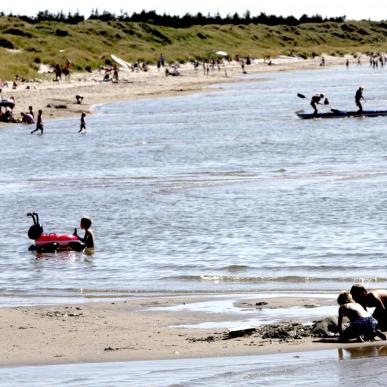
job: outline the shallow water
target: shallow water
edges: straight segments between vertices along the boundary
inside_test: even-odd
[[[121,363],[83,364],[27,367],[9,368],[0,368],[0,380],[5,381],[8,387],[21,386],[75,386],[79,387],[92,386],[122,386],[126,385],[142,387],[163,386],[177,387],[190,386],[308,386],[312,385],[323,386],[331,386],[335,385],[348,386],[361,385],[372,386],[385,385],[387,374],[387,368],[385,360],[385,347],[367,347],[348,350],[331,350],[255,356],[172,360],[158,361],[141,361]]]
[[[354,108],[353,95],[359,84],[364,85],[368,108],[387,107],[387,92],[384,84],[386,69],[374,71],[365,66],[348,70],[344,68],[250,76],[252,82],[223,85],[223,90],[188,96],[134,101],[97,107],[97,115],[87,117],[88,134],[78,136],[79,119],[49,121],[45,116],[45,132],[43,136],[29,134],[29,127],[15,126],[1,129],[0,211],[2,215],[0,251],[0,294],[5,303],[36,297],[37,302],[53,297],[76,298],[155,292],[226,292],[287,290],[334,291],[349,287],[354,281],[364,280],[367,286],[387,287],[386,252],[387,117],[300,121],[293,112],[309,104],[295,96],[298,91],[308,96],[321,91],[326,92],[335,108]],[[38,210],[46,232],[72,232],[83,213],[93,217],[97,248],[93,257],[77,253],[48,254],[40,257],[27,251],[30,242],[26,235],[30,222],[25,213]]]
[[[264,292],[260,294],[246,295],[247,294],[239,295],[235,294],[214,296],[209,300],[203,300],[198,302],[186,303],[179,303],[176,305],[165,307],[157,307],[146,309],[150,310],[174,312],[204,313],[212,315],[217,314],[222,314],[227,316],[221,321],[208,321],[200,323],[192,324],[177,325],[177,327],[184,328],[200,328],[211,329],[215,328],[240,329],[244,328],[255,327],[266,324],[278,323],[284,321],[292,321],[296,320],[306,324],[337,314],[337,306],[335,302],[336,295],[330,294],[318,294],[314,293],[313,297],[320,299],[331,300],[332,305],[313,305],[306,307],[303,305],[278,308],[266,308],[238,306],[238,302],[244,302],[250,300],[264,299],[270,302],[270,299],[277,297],[286,298],[295,296],[295,294],[273,293]],[[298,293],[297,297],[310,297],[310,294],[304,294]]]

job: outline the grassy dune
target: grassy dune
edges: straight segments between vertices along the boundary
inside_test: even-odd
[[[293,54],[305,57],[323,53],[338,55],[349,53],[380,51],[387,51],[387,23],[381,22],[359,21],[336,23],[303,24],[296,26],[236,25],[221,25],[195,26],[185,29],[177,29],[142,23],[126,23],[117,21],[105,22],[97,20],[87,20],[75,25],[61,23],[43,22],[36,24],[29,24],[15,17],[0,17],[0,79],[11,79],[17,74],[24,77],[37,77],[37,69],[40,63],[48,64],[63,63],[67,57],[72,61],[76,70],[94,69],[101,65],[108,64],[111,52],[130,62],[140,59],[155,63],[161,52],[168,60],[183,61],[209,58],[215,50],[224,50],[233,55],[237,54],[261,57],[269,55]]]

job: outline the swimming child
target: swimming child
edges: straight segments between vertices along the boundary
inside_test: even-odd
[[[348,341],[351,339],[356,338],[360,341],[370,340],[373,341],[376,336],[386,341],[386,336],[379,329],[378,322],[358,303],[354,301],[350,292],[344,290],[338,297],[337,301],[340,306],[339,311],[338,324],[338,328],[340,335],[340,339],[344,341]],[[347,328],[343,330],[343,317],[345,316],[349,318],[350,324]]]
[[[81,116],[80,125],[80,129],[78,133],[81,133],[83,129],[86,133],[86,126],[85,119],[86,113],[82,112]]]
[[[90,218],[88,217],[82,217],[80,223],[80,227],[85,230],[85,233],[83,238],[78,236],[76,227],[73,234],[74,235],[81,241],[86,245],[86,248],[94,248],[94,237],[93,233],[90,229],[92,222]]]

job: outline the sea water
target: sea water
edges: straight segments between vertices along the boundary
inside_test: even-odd
[[[31,127],[15,125],[0,129],[0,236],[0,300],[3,305],[91,297],[127,296],[140,293],[261,292],[272,291],[333,292],[350,287],[353,282],[363,281],[367,287],[387,287],[387,117],[320,120],[301,120],[293,113],[302,108],[311,111],[308,101],[296,97],[297,92],[309,97],[318,92],[325,92],[334,108],[355,109],[354,94],[359,85],[364,85],[368,109],[387,108],[386,70],[360,66],[348,69],[338,68],[246,76],[248,81],[221,85],[207,92],[186,96],[139,100],[98,106],[94,114],[87,116],[87,135],[78,134],[79,118],[51,120],[43,111],[45,130],[43,135],[29,135]],[[45,232],[72,233],[82,215],[92,216],[96,247],[94,255],[72,252],[38,255],[27,250],[30,244],[27,234],[31,221],[25,214],[37,210]]]
[[[10,387],[29,386],[51,387],[56,386],[82,387],[93,386],[171,387],[211,386],[215,387],[232,386],[317,386],[384,386],[387,375],[384,347],[358,348],[269,355],[234,357],[125,362],[24,367],[10,368],[0,368],[0,384]]]

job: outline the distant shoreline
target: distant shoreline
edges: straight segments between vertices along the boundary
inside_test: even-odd
[[[210,71],[209,75],[204,75],[201,65],[196,71],[191,64],[183,65],[179,68],[181,76],[165,76],[164,69],[159,70],[154,66],[150,66],[148,72],[133,72],[125,70],[120,71],[118,83],[102,82],[103,74],[98,72],[73,74],[70,81],[55,82],[51,81],[31,82],[20,82],[15,91],[10,87],[2,89],[2,98],[15,97],[16,103],[13,113],[14,117],[20,119],[20,112],[28,112],[28,106],[33,106],[34,111],[43,110],[43,120],[62,118],[77,118],[82,112],[93,113],[93,106],[107,103],[140,99],[184,95],[211,90],[207,86],[232,82],[244,82],[241,66],[236,62],[225,65]],[[302,60],[304,59],[286,58],[273,59],[273,65],[270,66],[266,63],[253,64],[245,67],[247,74],[261,74],[283,71],[319,69],[321,58]],[[345,58],[330,57],[326,59],[326,66],[339,65],[344,65]],[[82,104],[76,104],[75,95],[84,96]],[[0,127],[19,124],[12,124],[0,123]]]

